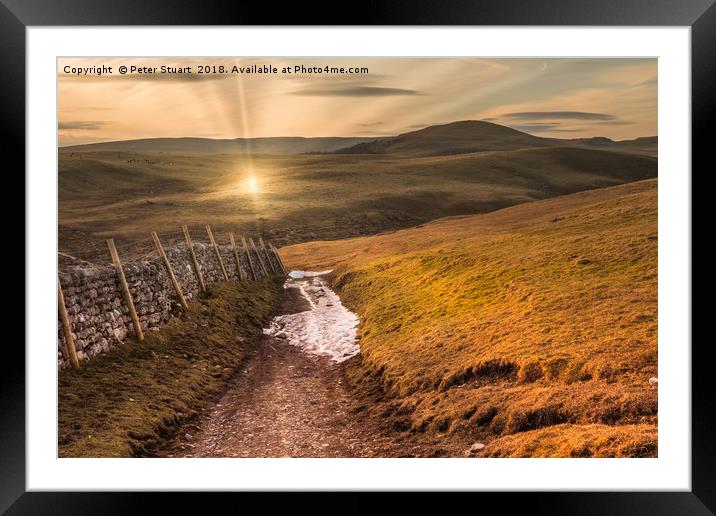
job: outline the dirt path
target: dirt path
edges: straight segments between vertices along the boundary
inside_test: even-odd
[[[246,361],[224,395],[193,425],[185,429],[165,456],[208,457],[386,457],[434,455],[437,444],[424,435],[395,431],[385,427],[386,421],[356,410],[361,400],[355,400],[344,376],[345,363],[337,363],[324,356],[313,355],[287,343],[285,339],[266,335],[263,341]],[[297,288],[288,288],[281,313],[299,313],[311,307]]]

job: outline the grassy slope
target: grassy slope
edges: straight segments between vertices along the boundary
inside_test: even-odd
[[[592,188],[602,187],[656,176],[656,158],[594,150],[552,147],[548,148],[435,157],[407,158],[379,155],[260,156],[249,158],[225,155],[193,156],[60,152],[59,196],[60,250],[84,259],[107,261],[105,238],[114,237],[125,260],[130,256],[129,242],[142,241],[146,252],[152,252],[148,231],[157,230],[166,244],[181,238],[180,225],[188,222],[198,239],[204,232],[203,225],[210,222],[219,239],[225,243],[228,231],[259,233],[280,244],[366,235],[415,225],[446,216],[485,212],[516,204]],[[260,194],[246,193],[242,181],[251,169],[262,184]],[[98,252],[91,252],[93,242]]]
[[[386,390],[400,398],[414,428],[443,432],[468,432],[487,443],[485,455],[626,455],[649,456],[656,454],[657,393],[647,380],[657,374],[657,182],[650,180],[525,204],[483,215],[449,218],[417,228],[368,238],[304,244],[284,248],[281,252],[288,267],[318,270],[334,267],[334,282],[346,304],[359,313],[363,367],[353,375],[380,373]]]
[[[190,312],[171,322],[158,332],[149,332],[142,343],[129,341],[82,364],[80,369],[63,369],[59,375],[59,457],[121,457],[150,455],[179,424],[195,415],[212,395],[220,391],[243,358],[247,349],[258,341],[262,327],[279,302],[282,289],[279,281],[264,280],[250,285],[226,283],[213,286],[207,295],[190,304]]]

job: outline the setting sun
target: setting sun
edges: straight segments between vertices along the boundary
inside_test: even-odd
[[[249,175],[244,181],[244,189],[249,193],[255,194],[260,192],[260,187],[259,183],[257,179],[254,175]]]

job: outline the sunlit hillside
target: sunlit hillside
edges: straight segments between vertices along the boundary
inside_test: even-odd
[[[289,268],[316,270],[333,269],[333,281],[344,303],[359,314],[362,363],[354,366],[350,377],[359,384],[362,376],[379,375],[385,390],[400,402],[414,429],[440,433],[467,433],[487,444],[483,456],[655,456],[657,452],[657,390],[651,379],[657,376],[657,183],[656,179],[528,203],[482,215],[447,218],[415,228],[367,238],[316,242],[285,247],[281,252]]]

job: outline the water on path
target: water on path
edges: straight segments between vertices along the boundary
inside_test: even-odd
[[[295,346],[308,353],[327,356],[336,362],[342,362],[359,353],[359,349],[356,332],[359,321],[357,315],[343,306],[339,297],[327,284],[322,276],[329,272],[292,271],[284,287],[288,289],[298,289],[302,297],[308,301],[310,309],[302,312],[279,315],[273,318],[268,328],[264,328],[264,334],[285,340],[289,344]]]

